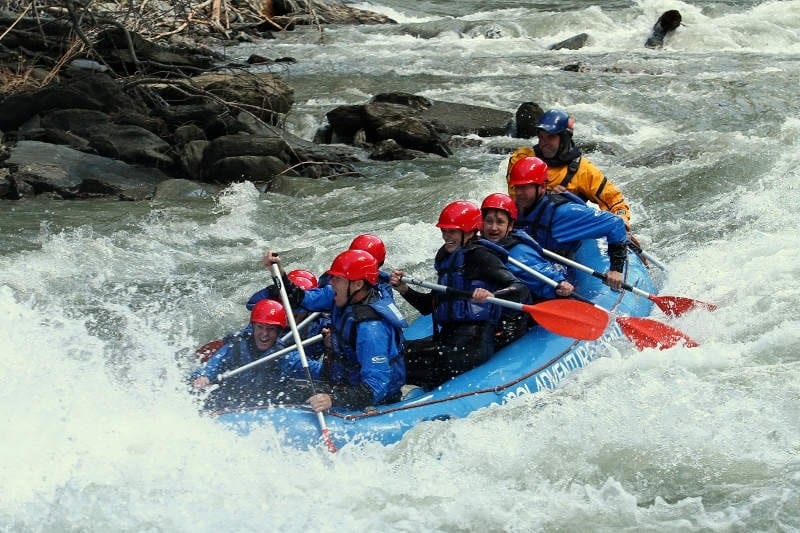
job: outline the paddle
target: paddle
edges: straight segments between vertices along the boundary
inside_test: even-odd
[[[622,288],[638,295],[646,297],[652,301],[667,315],[671,317],[677,317],[693,309],[704,309],[710,311],[717,309],[717,305],[685,297],[673,296],[660,296],[648,293],[645,291],[629,284],[623,283]],[[542,249],[543,254],[564,264],[588,273],[597,278],[605,280],[606,275],[587,266],[569,259],[546,249]]]
[[[631,240],[630,240],[625,244],[632,250],[637,254],[663,271],[667,270],[665,265],[659,260],[656,257],[642,249],[639,245]]]
[[[617,322],[621,329],[636,346],[640,350],[647,348],[667,349],[672,347],[682,341],[686,347],[697,347],[699,344],[678,330],[667,325],[649,318],[633,317],[618,317]]]
[[[216,339],[206,343],[195,351],[196,356],[199,358],[201,363],[205,363],[210,357],[224,345],[224,341],[221,339]],[[313,312],[297,325],[298,329],[301,330],[315,319],[323,313],[320,312]],[[278,340],[283,343],[287,341],[292,337],[292,333],[288,332]]]
[[[237,375],[250,369],[286,354],[297,349],[296,345],[292,345],[282,349],[229,371],[218,374],[217,381],[222,381]],[[318,334],[302,341],[302,345],[305,346],[319,341],[323,338],[322,334]]]
[[[634,344],[640,350],[649,347],[658,347],[662,349],[670,348],[682,341],[688,347],[694,347],[699,346],[695,341],[677,329],[652,319],[637,317],[614,317],[621,330]],[[507,261],[555,288],[559,284],[557,282],[512,257],[508,256]],[[607,310],[588,299],[574,292],[572,297],[595,306],[608,314]]]
[[[273,283],[279,287],[283,305],[286,312],[287,318],[301,361],[302,366],[310,383],[313,394],[317,394],[311,374],[300,334],[296,324],[294,318],[286,289],[282,281],[279,267],[277,263],[272,263]],[[317,417],[323,439],[329,452],[336,453],[337,449],[330,435],[324,416],[322,412],[316,412]]]
[[[598,307],[574,300],[550,300],[533,305],[514,302],[493,297],[489,297],[486,301],[499,306],[526,312],[540,325],[545,329],[559,335],[584,340],[595,340],[604,332],[609,320],[608,313]],[[403,280],[409,283],[452,295],[460,298],[471,299],[471,292],[403,276]]]

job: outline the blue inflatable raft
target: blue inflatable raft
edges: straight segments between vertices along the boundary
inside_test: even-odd
[[[367,412],[331,409],[324,417],[336,448],[352,443],[367,440],[390,444],[399,441],[405,433],[422,421],[443,420],[466,417],[478,409],[497,404],[501,405],[518,396],[557,387],[568,375],[607,353],[607,343],[623,335],[617,323],[611,319],[607,328],[597,340],[587,341],[558,336],[537,326],[513,343],[501,349],[486,363],[450,380],[437,389],[395,403],[377,406]],[[277,430],[284,444],[303,449],[323,445],[317,414],[302,406],[271,406],[236,411],[215,413],[216,420],[244,436],[256,428],[271,425]],[[616,315],[639,317],[650,315],[653,304],[649,299],[628,291],[614,292],[598,279],[578,271],[574,276],[577,290],[584,296]],[[629,252],[624,281],[651,293],[657,293],[647,268],[636,254]],[[595,241],[584,241],[574,259],[601,272],[607,271],[609,263],[606,253]],[[431,333],[430,317],[419,317],[406,331],[406,339],[423,338]]]

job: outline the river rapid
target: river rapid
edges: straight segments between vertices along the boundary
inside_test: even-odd
[[[437,99],[515,110],[524,100],[567,109],[577,117],[576,140],[601,147],[588,154],[625,193],[632,207],[634,231],[646,249],[665,263],[661,293],[716,302],[720,309],[668,319],[656,309],[653,315],[699,340],[701,347],[638,351],[628,345],[570,377],[554,392],[522,397],[463,419],[421,424],[396,445],[347,447],[334,455],[283,448],[270,428],[240,438],[199,414],[185,386],[195,347],[246,322],[245,300],[269,281],[259,259],[268,247],[281,251],[287,265],[321,273],[357,233],[374,232],[389,246],[387,264],[431,280],[433,254],[442,242],[433,224],[442,205],[459,197],[478,201],[504,186],[505,153],[491,147],[515,145],[508,137],[457,150],[452,158],[357,164],[365,177],[299,181],[264,194],[249,183],[234,184],[216,198],[135,203],[33,199],[0,203],[0,442],[0,531],[800,531],[800,287],[798,183],[800,179],[800,1],[571,1],[383,0],[357,6],[393,17],[398,25],[299,29],[272,40],[225,50],[235,60],[252,54],[299,59],[281,71],[297,93],[287,127],[308,139],[335,105],[362,103],[378,92],[406,91]],[[642,47],[659,13],[678,8],[685,22],[658,51]],[[583,31],[591,37],[582,50],[549,51],[548,46]],[[560,67],[579,61],[587,72],[566,72]]]

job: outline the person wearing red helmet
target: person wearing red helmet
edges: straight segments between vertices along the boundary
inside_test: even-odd
[[[318,285],[318,278],[308,270],[296,269],[285,274],[285,278],[293,284],[305,290],[315,289]],[[260,301],[266,299],[281,301],[280,290],[273,284],[253,294],[245,305],[249,311]],[[303,339],[312,337],[320,333],[329,323],[327,316],[320,316],[304,326],[301,333]],[[306,346],[305,350],[308,357],[316,359],[322,355],[323,347],[321,343],[315,343]],[[302,306],[297,306],[293,308],[293,317],[298,324],[304,321],[311,312]]]
[[[277,341],[279,334],[287,325],[287,318],[283,305],[273,300],[265,299],[256,303],[251,311],[249,327],[236,334],[225,337],[223,345],[208,360],[203,366],[195,370],[191,376],[192,386],[198,389],[204,389],[218,382],[218,375],[266,356],[285,347]],[[228,379],[220,383],[220,389],[214,392],[209,405],[218,408],[225,406],[236,406],[259,401],[280,401],[283,387],[280,383],[286,379],[285,363],[281,361],[271,361]],[[290,359],[299,356],[295,351],[283,357]]]
[[[378,288],[379,277],[377,262],[371,254],[362,250],[347,250],[336,256],[326,274],[331,278],[328,285],[306,291],[290,282],[286,286],[292,307],[299,305],[313,311],[331,311],[330,340],[329,352],[325,354],[325,363],[310,369],[314,378],[323,381],[319,388],[327,390],[313,395],[307,401],[315,411],[325,411],[333,406],[348,409],[358,409],[399,400],[401,387],[405,382],[405,364],[402,355],[402,330],[407,324],[392,298],[384,296]],[[280,258],[275,252],[267,252],[265,263],[280,265]]]
[[[478,206],[468,201],[460,200],[448,204],[441,212],[436,226],[440,228],[444,244],[436,254],[435,263],[439,284],[472,292],[472,297],[469,301],[438,292],[424,293],[414,290],[402,281],[403,270],[394,270],[389,281],[411,305],[424,315],[433,313],[434,335],[427,338],[406,342],[407,382],[429,388],[437,386],[449,379],[485,362],[494,352],[494,332],[499,320],[501,308],[485,301],[490,296],[521,302],[528,298],[529,290],[504,265],[502,260],[488,248],[478,242],[478,232],[481,227],[481,212]]]
[[[627,232],[624,222],[621,218],[606,211],[600,211],[588,206],[579,198],[568,192],[557,193],[547,190],[547,166],[541,159],[534,157],[527,157],[519,160],[512,169],[509,182],[516,194],[516,205],[518,212],[517,227],[531,236],[543,248],[568,257],[574,254],[582,240],[603,238],[607,241],[610,266],[605,282],[615,290],[621,290],[622,274],[627,256]]]
[[[509,195],[502,193],[492,193],[485,198],[481,204],[482,220],[482,237],[491,242],[496,243],[508,252],[509,256],[526,265],[547,277],[559,283],[555,288],[526,272],[517,266],[510,264],[506,265],[513,274],[528,286],[533,298],[548,299],[556,297],[569,297],[575,288],[565,277],[565,270],[542,256],[541,247],[530,235],[513,227],[519,214],[515,202]]]
[[[564,110],[552,109],[542,114],[537,123],[536,127],[538,142],[532,149],[528,147],[520,147],[510,157],[507,172],[507,179],[509,183],[509,194],[513,195],[510,179],[512,169],[517,161],[525,157],[535,156],[547,164],[547,187],[557,192],[569,191],[579,197],[585,202],[590,201],[599,206],[601,210],[610,212],[622,218],[627,228],[630,229],[630,209],[621,191],[605,177],[598,167],[582,154],[573,141],[575,119]]]
[[[506,261],[507,268],[528,287],[532,297],[528,303],[556,297],[569,297],[575,288],[566,278],[564,270],[543,257],[541,253],[541,248],[527,233],[513,228],[518,212],[513,199],[509,195],[502,193],[492,193],[485,198],[481,205],[483,238],[497,245],[510,257],[524,264],[537,272],[558,283],[555,288],[510,262]],[[529,314],[504,310],[501,316],[501,323],[495,336],[495,347],[501,347],[511,342],[526,332],[532,324]]]
[[[371,254],[375,259],[379,269],[383,264],[386,257],[386,247],[382,240],[377,236],[370,234],[361,234],[354,238],[349,247],[350,250],[362,250]]]
[[[386,254],[386,248],[384,242],[378,237],[372,234],[361,234],[354,238],[349,247],[350,250],[362,250],[371,254],[376,260],[379,270],[379,279],[378,288],[385,297],[393,299],[393,291],[389,281],[389,274],[379,269],[384,265]]]
[[[301,288],[306,290],[318,287],[318,280],[314,274],[309,271],[300,269],[295,269],[287,273],[288,279]]]

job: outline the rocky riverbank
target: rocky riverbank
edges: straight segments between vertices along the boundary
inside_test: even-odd
[[[352,163],[366,159],[389,160],[449,156],[467,135],[492,136],[512,134],[530,138],[541,108],[530,101],[513,112],[439,101],[403,93],[378,94],[362,105],[337,106],[326,114],[327,124],[310,140],[298,138],[282,126],[294,102],[293,90],[279,75],[262,67],[253,72],[250,66],[297,59],[252,57],[246,63],[233,64],[212,51],[208,43],[253,41],[272,37],[275,31],[291,31],[298,24],[313,24],[320,32],[325,24],[393,24],[391,19],[341,4],[317,1],[263,0],[259,3],[210,0],[190,7],[164,0],[148,5],[93,4],[89,9],[71,1],[39,9],[33,4],[0,15],[0,84],[4,90],[0,106],[0,198],[12,200],[44,194],[66,199],[106,197],[134,200],[151,198],[165,182],[188,191],[213,190],[235,181],[250,180],[266,189],[277,175],[329,178],[358,174]]]

